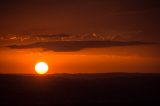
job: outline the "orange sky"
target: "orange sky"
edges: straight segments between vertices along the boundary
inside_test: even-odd
[[[34,66],[38,61],[44,61],[48,63],[49,67],[49,74],[54,73],[90,73],[113,72],[160,72],[160,26],[159,22],[160,16],[160,4],[158,0],[86,0],[13,0],[15,1],[7,0],[0,0],[0,66],[0,73],[35,73]]]
[[[134,46],[103,48],[87,49],[76,52],[63,52],[43,51],[40,49],[22,49],[18,50],[18,49],[1,48],[0,53],[0,73],[24,73],[28,74],[35,73],[34,69],[34,65],[38,62],[40,61],[44,61],[48,63],[49,67],[48,75],[49,74],[58,73],[96,73],[117,72],[160,72],[160,55],[159,46],[155,46],[155,45],[150,46],[146,45],[148,46]]]

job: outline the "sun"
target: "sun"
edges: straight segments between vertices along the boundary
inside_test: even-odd
[[[42,75],[43,74],[47,73],[48,71],[48,67],[47,63],[43,62],[38,62],[35,66],[35,70],[37,73]]]

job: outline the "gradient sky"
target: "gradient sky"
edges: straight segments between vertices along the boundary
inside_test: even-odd
[[[119,72],[160,72],[160,21],[159,23],[160,15],[160,2],[157,0],[11,0],[0,0],[0,5],[0,73],[34,73],[34,66],[37,61],[46,61],[49,65],[50,69],[49,73],[84,73]]]

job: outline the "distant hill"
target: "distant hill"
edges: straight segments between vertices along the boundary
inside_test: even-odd
[[[74,104],[72,105],[81,104],[94,104],[98,105],[103,104],[127,104],[151,104],[160,103],[160,74],[152,74],[132,73],[134,74],[128,73],[111,73],[107,74],[103,73],[104,74],[63,74],[45,75],[39,76],[41,75],[21,74],[0,74],[0,104],[17,104],[40,105],[69,104]]]

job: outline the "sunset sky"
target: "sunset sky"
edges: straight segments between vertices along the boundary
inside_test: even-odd
[[[160,73],[160,2],[157,0],[11,0],[1,0],[0,3],[0,73],[24,73],[28,74],[35,73],[34,68],[35,64],[40,61],[45,61],[49,66],[48,74],[59,73],[103,73],[118,72],[141,73]]]

